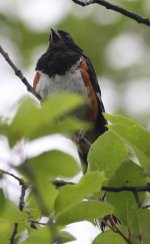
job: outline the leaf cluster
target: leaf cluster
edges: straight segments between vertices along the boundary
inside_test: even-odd
[[[13,231],[14,223],[18,224],[17,234],[14,236],[17,243],[29,244],[42,243],[64,243],[75,239],[72,235],[64,230],[66,225],[85,220],[95,224],[95,220],[100,221],[107,216],[115,215],[120,221],[119,232],[115,233],[113,229],[100,234],[93,240],[93,244],[98,243],[116,243],[125,243],[125,239],[117,233],[121,232],[124,237],[131,243],[148,243],[150,215],[148,209],[139,209],[132,192],[122,192],[118,193],[106,192],[106,197],[102,190],[102,186],[144,186],[148,183],[150,172],[149,160],[150,154],[149,150],[150,138],[150,134],[143,126],[132,120],[118,115],[114,116],[106,114],[105,117],[112,123],[108,126],[109,130],[94,143],[89,150],[88,159],[89,166],[87,173],[77,180],[77,184],[70,184],[70,180],[82,171],[77,161],[71,156],[58,150],[48,151],[36,156],[29,158],[25,157],[17,167],[11,164],[11,168],[16,170],[24,181],[18,182],[26,185],[29,190],[23,199],[24,203],[24,208],[20,210],[18,206],[5,196],[4,190],[1,187],[0,196],[0,232],[2,243],[8,243]],[[73,94],[62,94],[64,93],[50,97],[41,106],[31,99],[27,98],[23,99],[20,103],[16,114],[10,124],[2,121],[0,125],[0,133],[8,138],[10,149],[22,140],[30,141],[41,138],[43,136],[58,133],[69,135],[81,129],[79,128],[87,129],[89,125],[86,123],[73,118],[71,111],[84,104],[83,98]],[[57,179],[65,180],[66,184],[59,187],[52,183]],[[144,204],[148,199],[146,192],[139,193],[140,199]],[[46,217],[46,222],[43,223],[43,217]]]

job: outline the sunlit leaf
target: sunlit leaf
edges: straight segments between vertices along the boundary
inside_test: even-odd
[[[59,190],[59,194],[56,200],[56,206],[55,204],[56,213],[58,214],[72,207],[89,195],[91,193],[99,192],[103,183],[106,179],[103,173],[101,172],[89,172],[81,178],[80,182],[75,185],[67,185],[63,187]]]
[[[33,219],[36,219],[34,220],[41,218],[42,216],[38,203],[35,198],[33,192],[31,191],[28,196],[25,202],[25,203],[29,210],[31,215],[32,215]]]
[[[46,178],[50,177],[54,178],[55,177],[65,176],[63,177],[72,177],[76,175],[79,171],[80,169],[79,165],[75,159],[71,156],[70,155],[60,151],[54,150],[56,151],[52,151],[46,152],[34,158],[32,158],[29,160],[28,161],[28,166],[31,167],[34,172],[34,174],[41,175],[41,176]],[[21,166],[24,167],[26,166],[26,162],[25,164]]]
[[[150,172],[150,149],[149,151],[150,145],[150,132],[146,131],[144,128],[134,125],[136,126],[127,126],[120,124],[112,124],[114,125],[110,125],[109,128],[112,132],[116,134],[124,140],[127,141],[125,142],[131,146],[131,147],[135,152],[141,164],[144,168]]]
[[[114,209],[113,208],[110,204],[102,202],[94,201],[90,200],[88,201],[84,201],[77,204],[73,207],[59,215],[58,213],[56,220],[59,224],[65,225],[68,224],[75,222],[87,220],[88,221],[93,220],[97,218],[102,218],[107,215],[112,213]]]
[[[129,228],[132,234],[131,237],[131,241],[134,243],[141,244],[139,243],[145,244],[149,243],[149,235],[150,217],[150,211],[147,209],[138,209],[134,215],[132,214],[129,216],[128,223]]]
[[[112,133],[108,131],[108,132],[105,133],[100,137],[98,139],[95,143],[93,143],[89,151],[88,157],[89,167],[90,170],[98,170],[103,171],[105,172],[107,177],[110,177],[119,166],[126,157],[127,155],[127,151],[123,143],[117,136]]]
[[[3,190],[4,189],[0,189],[0,214],[1,216],[1,212],[2,214],[5,208],[6,203],[5,196]]]
[[[42,244],[40,243],[48,244],[52,243],[52,234],[49,227],[46,226],[46,227],[41,228],[37,230],[32,230],[32,232],[30,232],[29,237],[25,239],[25,240],[20,243],[23,244]]]
[[[60,244],[62,243],[63,244],[64,243],[71,242],[75,240],[76,240],[76,238],[68,232],[66,231],[62,231],[58,233],[57,239],[58,239]]]
[[[0,239],[1,243],[6,244],[8,244],[10,241],[10,237],[12,233],[14,226],[14,224],[13,224],[8,221],[4,219],[1,219],[0,217]]]
[[[129,161],[126,161],[121,165],[110,179],[108,183],[109,186],[119,187],[122,186],[145,186],[147,183],[145,175],[143,169],[132,161],[128,160]],[[128,222],[128,217],[130,213],[135,212],[138,208],[137,204],[134,197],[133,193],[131,192],[122,191],[122,192],[117,193],[111,192],[113,193],[107,192],[106,196],[109,202],[115,207],[115,211],[118,217],[121,221],[122,223],[127,224]],[[144,200],[145,194],[146,193],[139,193],[140,199],[142,201]]]
[[[28,139],[32,139],[38,137],[42,135],[42,129],[44,132],[43,136],[44,134],[45,136],[45,127],[46,129],[46,133],[49,134],[48,128],[49,126],[51,127],[51,123],[55,124],[54,123],[54,121],[60,119],[60,117],[65,115],[73,110],[83,103],[83,100],[80,95],[68,93],[63,93],[55,95],[54,95],[50,97],[43,102],[41,107],[35,103],[32,99],[27,98],[22,101],[20,106],[15,117],[14,118],[10,126],[11,135],[10,139],[10,143],[13,145],[16,141],[21,139],[23,137]],[[50,129],[53,133],[52,128]],[[55,132],[57,132],[55,127]],[[74,128],[75,130],[75,125]],[[68,130],[69,132],[69,127]]]
[[[3,230],[3,227],[6,231],[7,233],[8,229],[8,225],[11,229],[11,234],[14,228],[14,224],[17,223],[18,225],[17,235],[16,236],[20,235],[25,229],[28,222],[28,216],[24,211],[20,211],[17,205],[11,201],[7,199],[5,205],[5,207],[3,213],[1,213],[0,220],[1,226]],[[10,234],[10,231],[9,232]]]
[[[144,129],[143,125],[132,119],[121,115],[116,115],[104,114],[105,118],[111,122],[111,123],[115,124],[119,124],[131,127],[133,126],[137,126]]]
[[[110,243],[113,244],[126,244],[126,243],[122,237],[117,233],[113,233],[115,232],[108,230],[110,231],[104,231],[106,232],[102,233],[96,237],[92,243],[93,244],[101,244],[99,243],[106,244]]]

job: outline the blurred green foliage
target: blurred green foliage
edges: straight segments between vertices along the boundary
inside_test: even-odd
[[[133,192],[124,191],[118,192],[107,192],[106,195],[101,190],[102,186],[120,187],[122,186],[143,187],[148,185],[150,174],[150,158],[149,154],[150,134],[144,127],[135,121],[122,116],[105,114],[106,118],[110,121],[109,130],[101,136],[94,142],[89,151],[88,160],[89,165],[87,173],[76,180],[76,184],[71,182],[73,178],[82,170],[76,160],[71,156],[58,150],[53,150],[42,153],[38,155],[22,158],[24,152],[21,148],[20,163],[17,167],[13,165],[13,157],[10,167],[17,172],[24,181],[18,180],[21,185],[26,185],[28,190],[23,198],[23,190],[20,189],[20,198],[18,197],[19,203],[23,204],[23,209],[21,209],[7,197],[3,188],[0,189],[0,227],[1,240],[3,244],[7,244],[12,235],[15,223],[17,223],[17,232],[15,235],[15,241],[26,244],[55,243],[57,239],[61,243],[65,243],[75,239],[67,232],[62,231],[69,224],[76,223],[80,221],[88,221],[95,225],[95,218],[99,224],[99,221],[107,216],[114,214],[120,222],[116,227],[113,223],[110,231],[99,234],[92,243],[111,243],[111,239],[113,238],[114,243],[124,243],[122,236],[126,237],[132,243],[148,243],[150,222],[149,208],[140,209],[134,196]],[[23,99],[14,118],[11,123],[1,121],[0,134],[7,136],[10,147],[15,145],[21,140],[25,140],[40,139],[43,131],[43,135],[57,133],[57,122],[62,123],[61,132],[64,135],[79,131],[83,122],[78,121],[76,128],[72,124],[77,122],[72,117],[72,123],[66,128],[63,123],[64,118],[63,113],[68,117],[71,109],[75,109],[83,103],[82,99],[78,96],[74,94],[59,94],[46,100],[40,108],[38,105],[29,98]],[[150,200],[148,195],[144,192],[137,192],[143,205]],[[47,223],[40,225],[42,217],[47,217]],[[63,102],[69,100],[68,106],[60,106]],[[1,175],[1,179],[5,180],[5,173]],[[26,119],[29,115],[29,123],[25,124]],[[38,120],[38,114],[43,118]],[[54,111],[49,109],[53,105]],[[118,230],[122,233],[119,237]],[[59,187],[55,184],[59,181]],[[146,229],[145,224],[144,219],[146,219]],[[46,131],[42,128],[47,127]],[[61,182],[66,183],[61,185]]]

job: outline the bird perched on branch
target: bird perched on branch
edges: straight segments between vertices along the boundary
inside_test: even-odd
[[[85,111],[81,110],[80,117],[85,120],[89,121],[93,123],[93,128],[89,131],[85,132],[85,136],[90,143],[92,143],[102,134],[108,129],[105,126],[107,123],[102,113],[105,112],[103,104],[101,97],[101,93],[94,68],[90,60],[84,53],[82,49],[75,43],[70,34],[62,30],[51,29],[51,32],[49,38],[49,45],[46,51],[39,59],[36,66],[36,73],[34,81],[34,89],[41,97],[43,99],[52,94],[57,93],[64,91],[77,93],[82,95],[86,100],[87,102]],[[87,168],[87,161],[86,161],[88,150],[81,142],[78,145],[79,156],[83,159],[85,166],[84,172]]]

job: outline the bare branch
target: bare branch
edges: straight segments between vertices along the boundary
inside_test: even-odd
[[[103,185],[102,190],[109,192],[120,192],[124,191],[135,192],[142,192],[146,191],[150,192],[150,184],[149,184],[145,186],[140,187],[142,186],[134,187],[136,186],[124,186],[116,187],[108,186],[104,186]]]
[[[150,26],[150,19],[145,17],[143,17],[135,13],[125,9],[120,6],[113,4],[105,0],[71,0],[75,3],[84,7],[85,6],[89,6],[87,5],[93,4],[95,3],[100,5],[108,9],[110,9],[117,12],[134,20],[140,24],[144,24],[145,25]]]
[[[45,223],[37,221],[32,220],[31,223],[45,226],[50,222]]]
[[[12,234],[10,238],[10,244],[14,244],[16,233],[17,235],[18,225],[16,222],[14,225],[14,228]]]
[[[40,95],[35,92],[33,87],[32,87],[24,76],[22,72],[20,72],[22,71],[18,69],[12,61],[9,56],[8,53],[5,52],[1,45],[0,46],[0,52],[5,59],[12,68],[14,71],[16,75],[16,77],[17,75],[26,87],[28,92],[32,93],[37,99],[41,101],[41,99]]]
[[[25,194],[27,187],[27,186],[23,184],[21,188],[21,194],[19,200],[20,200],[19,203],[19,209],[22,211],[24,207],[25,203],[24,202]]]
[[[24,185],[25,184],[23,180],[15,175],[4,170],[0,169],[0,171],[2,174],[6,174],[12,177],[17,180],[18,180],[18,181],[20,185]]]
[[[137,191],[134,191],[133,194],[135,198],[135,200],[139,208],[149,208],[150,206],[150,205],[143,205],[140,199],[140,197]]]
[[[113,232],[117,233],[124,239],[126,243],[131,244],[132,244],[128,238],[123,234],[117,226],[115,222],[114,222],[112,218],[113,223],[110,223],[106,220],[104,219],[106,218],[102,219],[102,223],[105,224],[103,225],[109,227]]]
[[[24,202],[25,194],[27,187],[27,186],[23,180],[23,179],[20,178],[15,175],[4,170],[0,169],[0,172],[3,174],[9,175],[10,176],[17,180],[21,186],[21,192],[19,200],[19,207],[20,211],[24,211],[23,210],[25,204]],[[10,244],[14,244],[15,242],[15,237],[17,233],[18,227],[18,223],[15,223],[14,226],[12,234],[10,238]]]
[[[72,182],[68,182],[63,180],[61,180],[56,179],[52,181],[52,184],[59,188],[60,187],[67,185],[72,185],[76,184]]]
[[[112,186],[102,186],[101,190],[104,190],[106,192],[112,192],[117,193],[125,191],[132,192],[135,198],[135,200],[139,208],[148,208],[150,207],[149,203],[148,205],[143,205],[141,201],[138,193],[141,192],[150,192],[150,184],[148,184],[148,185],[140,187],[130,186],[110,187]],[[67,185],[73,185],[76,183],[70,182],[69,182],[61,180],[55,179],[52,183],[57,187],[61,187]]]

